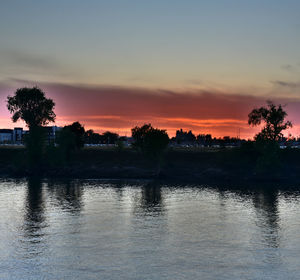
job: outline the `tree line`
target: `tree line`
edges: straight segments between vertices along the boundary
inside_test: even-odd
[[[7,107],[12,116],[12,122],[23,120],[29,129],[29,133],[25,141],[31,163],[37,163],[41,161],[45,142],[43,136],[43,127],[51,122],[55,122],[56,116],[54,112],[55,104],[53,100],[46,97],[44,91],[37,87],[28,88],[24,87],[16,90],[13,96],[7,96]],[[272,162],[276,162],[278,154],[278,142],[283,136],[283,131],[293,126],[290,121],[286,121],[287,113],[280,104],[276,105],[269,100],[266,106],[253,109],[248,116],[248,124],[251,126],[258,126],[263,124],[262,130],[255,136],[256,149],[260,150],[262,154],[262,159]],[[59,135],[57,141],[58,147],[61,151],[65,159],[68,159],[74,150],[82,148],[84,143],[103,142],[108,144],[115,143],[118,139],[118,134],[107,132],[101,135],[91,130],[85,131],[83,126],[78,122],[74,122],[73,124],[64,126]],[[148,124],[141,126],[132,128],[133,147],[145,154],[158,159],[168,145],[170,140],[166,130],[155,128]],[[197,138],[190,132],[177,131],[176,139],[190,139],[193,141]],[[202,139],[211,140],[211,135],[199,135],[198,140]]]
[[[12,121],[15,122],[22,119],[30,130],[25,141],[31,164],[39,163],[42,159],[43,151],[45,148],[45,133],[44,126],[52,122],[55,122],[56,116],[54,112],[55,103],[52,99],[46,98],[45,94],[40,88],[36,87],[30,88],[25,87],[16,90],[13,96],[7,96],[7,107],[12,115]],[[65,161],[68,160],[72,152],[83,147],[85,142],[103,142],[107,144],[116,143],[119,138],[118,134],[107,131],[101,135],[91,130],[85,131],[84,127],[79,122],[75,122],[70,125],[65,125],[59,133],[56,141]],[[169,142],[169,138],[165,130],[154,128],[150,124],[146,124],[140,127],[134,127],[132,130],[132,136],[134,140],[133,146],[138,150],[146,154],[157,158],[163,150],[165,150]]]

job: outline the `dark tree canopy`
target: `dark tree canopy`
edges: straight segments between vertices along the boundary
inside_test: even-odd
[[[63,129],[63,131],[68,131],[72,133],[73,134],[76,147],[77,148],[79,149],[83,147],[84,146],[84,142],[85,130],[83,126],[78,122],[75,122],[70,125],[65,126]]]
[[[40,88],[36,87],[30,88],[25,87],[19,89],[15,92],[14,96],[7,96],[7,107],[9,111],[13,114],[12,118],[13,122],[17,122],[20,119],[24,120],[26,124],[30,129],[41,126],[46,125],[50,122],[54,122],[56,117],[55,113],[53,111],[55,104],[52,99],[47,99],[44,92]]]
[[[134,140],[134,146],[139,149],[143,152],[146,153],[151,154],[155,157],[159,155],[163,150],[165,150],[169,142],[169,138],[168,135],[165,130],[156,129],[151,126],[151,124],[145,124],[141,127],[136,127],[132,129],[132,136]]]
[[[276,106],[270,101],[267,102],[267,107],[256,108],[251,111],[248,116],[248,124],[253,126],[257,126],[264,122],[265,124],[261,132],[256,135],[256,139],[269,140],[273,141],[277,141],[283,136],[282,131],[290,127],[292,127],[292,123],[289,121],[284,121],[287,114],[283,109],[281,105]]]
[[[90,129],[86,131],[85,134],[86,137],[89,137],[93,136],[94,133],[95,135],[94,130]]]
[[[115,144],[117,141],[119,137],[119,135],[115,133],[109,132],[111,131],[107,131],[105,132],[101,135],[102,141],[106,144]]]

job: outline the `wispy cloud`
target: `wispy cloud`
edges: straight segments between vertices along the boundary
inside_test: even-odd
[[[185,84],[190,85],[203,85],[203,81],[200,79],[188,79],[184,81]]]
[[[297,72],[299,69],[298,70],[299,66],[300,65],[298,65],[285,64],[281,66],[281,70],[282,69],[288,72],[293,73]]]
[[[77,67],[72,67],[71,64],[66,61],[63,63],[55,57],[48,54],[36,53],[32,53],[28,51],[16,49],[0,49],[0,61],[1,59],[0,78],[8,80],[22,80],[26,83],[31,80],[35,79],[39,81],[61,81],[76,80],[80,75],[81,79],[85,75],[82,70]]]
[[[272,81],[270,82],[274,84],[274,85],[287,88],[292,89],[300,88],[300,82],[293,82],[278,80],[274,80],[276,81]]]
[[[1,50],[0,54],[2,62],[3,63],[12,67],[16,66],[20,68],[35,69],[43,70],[45,69],[50,70],[57,69],[59,64],[55,59],[55,58],[45,55],[33,54],[32,53],[21,50],[11,49],[10,50],[6,49],[5,50]]]

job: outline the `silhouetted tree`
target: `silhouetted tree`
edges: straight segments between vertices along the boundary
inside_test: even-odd
[[[248,124],[254,126],[260,125],[262,121],[265,122],[265,126],[263,128],[260,133],[257,134],[255,138],[258,140],[262,140],[277,141],[283,136],[282,131],[290,127],[292,127],[292,123],[289,121],[284,121],[287,114],[283,109],[281,105],[276,106],[270,101],[267,102],[267,107],[263,107],[254,109],[249,113],[248,118]]]
[[[78,122],[75,122],[70,125],[64,127],[63,130],[67,130],[74,134],[75,140],[75,144],[77,149],[79,149],[83,147],[84,145],[84,140],[85,130],[83,126]]]
[[[29,88],[25,87],[17,90],[14,96],[7,96],[7,107],[9,111],[13,114],[12,118],[13,122],[17,122],[20,119],[24,120],[26,124],[30,130],[35,127],[39,127],[55,121],[56,116],[53,111],[55,104],[52,99],[47,99],[43,91],[37,87]]]
[[[29,157],[29,161],[31,165],[37,165],[41,162],[46,143],[45,138],[45,130],[42,129],[42,126],[55,121],[56,114],[53,111],[55,104],[52,99],[47,99],[44,92],[37,87],[29,88],[26,87],[18,89],[13,96],[7,96],[7,107],[9,111],[13,114],[12,119],[14,123],[21,119],[25,122],[29,129],[29,134],[25,138],[25,142],[27,149]]]
[[[102,141],[106,144],[115,144],[119,137],[119,135],[118,134],[107,131],[108,132],[103,133],[102,136]]]
[[[151,155],[154,157],[158,157],[165,150],[168,145],[169,141],[169,139],[168,135],[165,130],[156,129],[151,126],[151,124],[145,124],[141,127],[136,127],[132,129],[132,136],[134,140],[133,146],[142,151],[143,153]]]
[[[94,133],[95,132],[91,129],[87,130],[85,133],[85,137],[86,137],[90,138]]]
[[[84,139],[85,131],[83,126],[78,122],[74,122],[73,124],[63,127],[63,129],[59,132],[58,139],[58,143],[61,155],[63,161],[67,161],[71,158],[71,153],[83,147],[84,145]]]
[[[254,126],[260,125],[262,121],[266,124],[261,131],[255,137],[256,142],[255,147],[259,154],[256,165],[256,172],[265,176],[270,175],[279,174],[281,165],[280,156],[280,151],[279,147],[278,142],[283,136],[282,131],[290,127],[292,127],[292,123],[289,121],[284,121],[287,114],[283,109],[281,105],[276,106],[270,101],[267,102],[267,107],[263,107],[254,109],[249,113],[248,118],[248,124]]]
[[[85,133],[84,139],[85,143],[90,144],[99,144],[101,141],[101,135],[99,133],[95,133],[91,128],[89,131],[88,129]]]

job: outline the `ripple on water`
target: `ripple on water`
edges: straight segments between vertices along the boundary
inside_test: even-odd
[[[298,191],[268,190],[231,190],[208,186],[159,184],[151,182],[124,182],[82,181],[78,180],[54,182],[37,179],[27,180],[8,180],[0,182],[0,279],[200,279],[300,279],[300,238],[299,234],[300,196]]]

